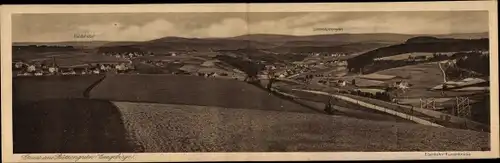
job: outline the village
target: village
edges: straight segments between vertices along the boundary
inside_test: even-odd
[[[123,63],[115,62],[104,63],[100,62],[75,65],[62,66],[58,65],[54,57],[51,62],[37,61],[28,63],[20,61],[13,63],[13,75],[18,76],[42,76],[65,75],[89,75],[93,74],[114,73],[127,73],[135,69],[131,63]]]

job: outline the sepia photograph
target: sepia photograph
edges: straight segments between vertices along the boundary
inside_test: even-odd
[[[490,86],[499,84],[490,77],[492,60],[491,41],[498,41],[491,38],[490,11],[483,10],[361,11],[337,11],[195,12],[31,13],[11,13],[10,18],[10,65],[2,64],[2,81],[7,77],[11,79],[12,154],[169,153],[240,152],[472,152],[492,151],[492,124],[492,112]],[[3,74],[6,66],[11,74]]]

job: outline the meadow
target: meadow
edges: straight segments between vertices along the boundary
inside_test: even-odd
[[[205,106],[214,106],[232,108],[236,108],[259,109],[311,113],[315,112],[296,104],[279,98],[269,93],[262,89],[244,82],[230,79],[207,78],[196,76],[156,75],[144,75],[112,75],[108,76],[90,92],[90,97],[94,99],[105,99],[115,101],[146,102],[155,103],[185,104]]]
[[[104,78],[104,75],[77,75],[73,76],[39,76],[13,77],[13,100],[22,102],[27,101],[36,101],[48,99],[65,99],[80,98],[84,98],[92,85],[97,83]]]
[[[146,152],[300,152],[371,151],[480,151],[489,149],[489,137],[488,133],[425,126],[416,124],[371,121],[328,115],[242,109],[230,109],[218,107],[176,105],[164,104],[152,104],[121,102],[115,102],[122,114],[126,129],[130,133],[142,144]]]

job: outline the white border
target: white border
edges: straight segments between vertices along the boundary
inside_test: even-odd
[[[424,152],[286,152],[276,152],[268,153],[264,152],[248,153],[144,153],[122,153],[126,155],[134,155],[134,159],[129,161],[140,162],[149,161],[257,161],[308,160],[397,160],[425,159],[482,158],[494,158],[499,157],[498,108],[498,42],[497,1],[475,1],[473,2],[421,2],[389,3],[342,3],[328,4],[324,3],[306,4],[193,4],[116,5],[30,5],[17,6],[13,5],[4,5],[1,9],[1,71],[1,85],[2,97],[1,101],[2,111],[2,160],[9,162],[21,162],[20,154],[12,155],[12,104],[11,100],[12,96],[11,45],[11,14],[16,13],[135,13],[158,12],[323,12],[346,11],[444,11],[467,10],[488,10],[490,17],[490,48],[491,60],[490,64],[491,78],[491,152],[468,152],[471,156],[448,156],[444,155],[432,157],[426,156]],[[103,161],[105,160],[80,160],[80,162]],[[62,162],[65,160],[44,160],[49,162]],[[31,162],[45,162],[42,160],[35,160]]]

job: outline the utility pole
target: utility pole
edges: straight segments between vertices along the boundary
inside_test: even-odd
[[[465,118],[470,119],[472,115],[471,111],[470,100],[468,97],[456,97],[456,111],[457,116]],[[467,122],[466,120],[464,124],[467,129]]]

